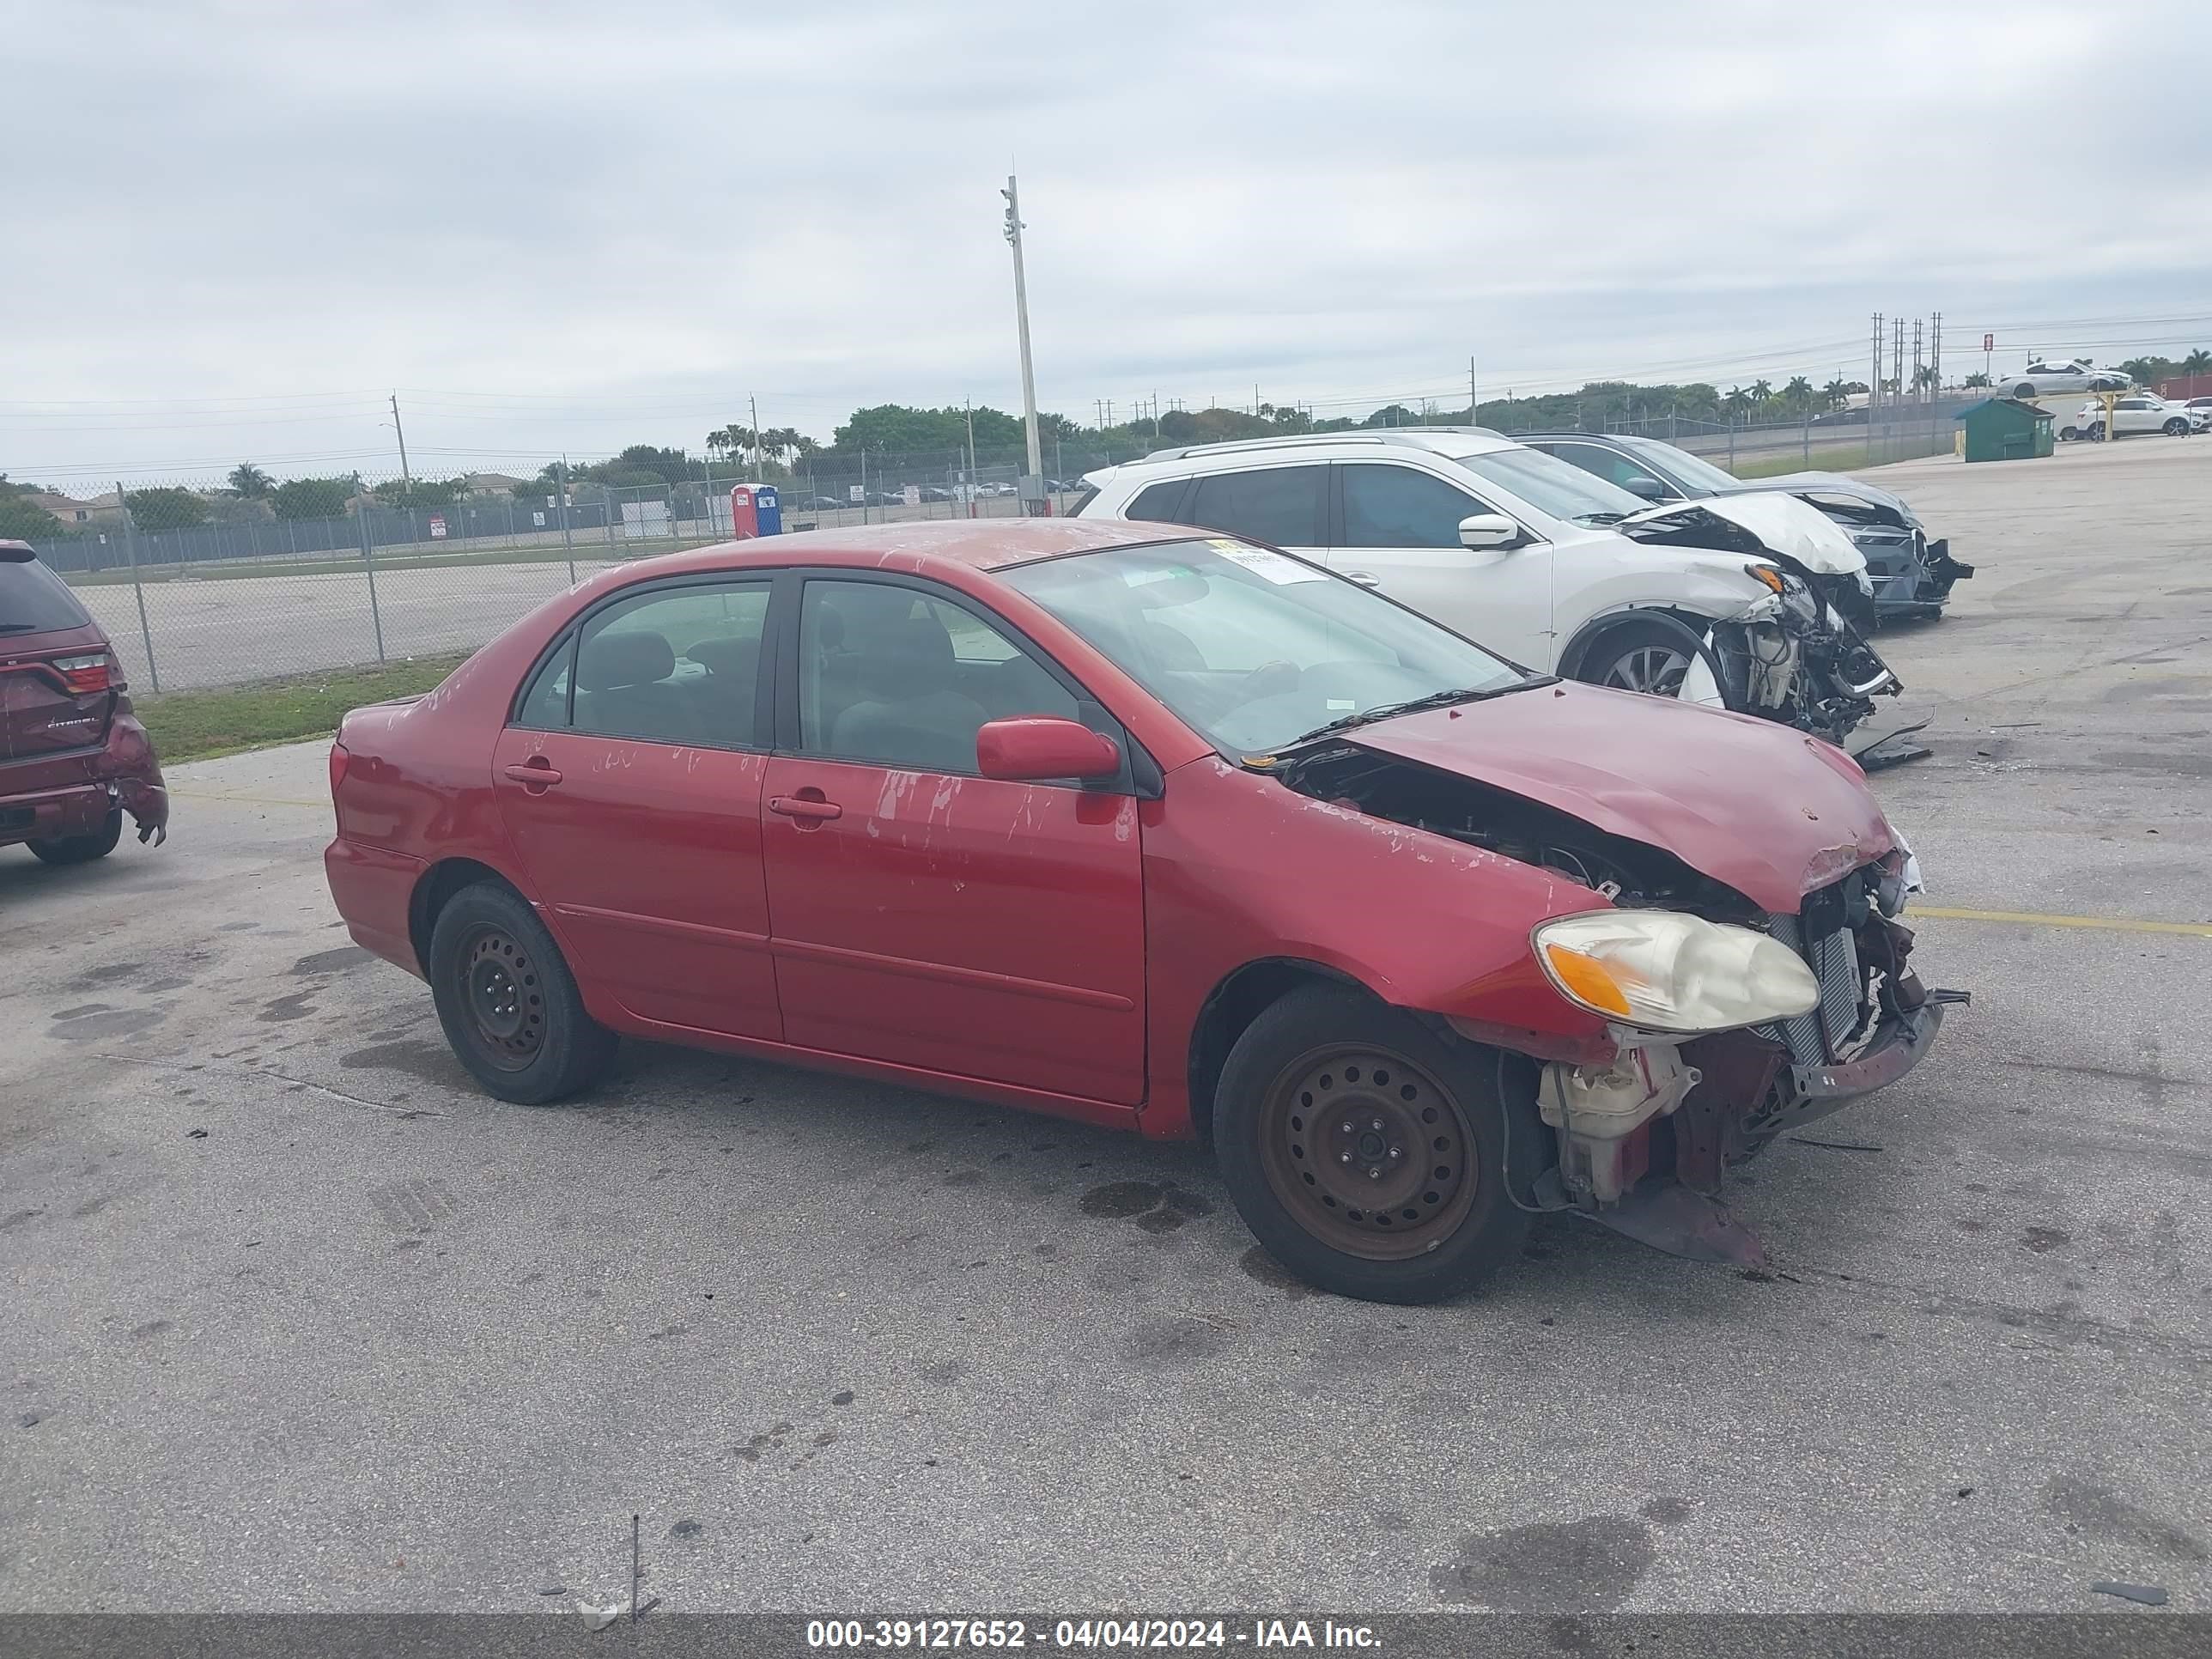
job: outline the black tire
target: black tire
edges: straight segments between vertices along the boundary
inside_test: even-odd
[[[2089,441],[2100,442],[2105,441],[2106,434],[2106,425],[2103,421],[2094,422],[2086,430],[2085,435]]]
[[[489,1094],[524,1105],[551,1103],[588,1087],[603,1075],[614,1057],[618,1039],[587,1013],[558,945],[525,900],[502,884],[483,881],[455,893],[435,918],[429,952],[428,975],[440,1021],[456,1056]]]
[[[2187,436],[2190,431],[2189,423],[2185,418],[2176,417],[2167,421],[2162,428],[2167,436]]]
[[[1692,665],[1706,649],[1696,632],[1669,617],[1650,617],[1625,622],[1605,631],[1585,649],[1572,678],[1589,684],[1658,696],[1674,696]],[[1717,683],[1722,681],[1717,665],[1712,665]]]
[[[2012,396],[2021,399],[2033,399],[2037,394],[2037,390],[2033,383],[2022,381],[2014,386]]]
[[[1293,992],[1263,1011],[1232,1048],[1218,1083],[1212,1131],[1217,1159],[1234,1205],[1253,1235],[1279,1263],[1318,1289],[1356,1299],[1406,1305],[1433,1303],[1472,1291],[1520,1255],[1532,1218],[1505,1194],[1503,1174],[1509,1109],[1514,1111],[1514,1178],[1525,1184],[1547,1157],[1534,1108],[1510,1109],[1500,1097],[1495,1052],[1442,1039],[1416,1019],[1348,988],[1315,986]],[[1389,1170],[1372,1187],[1357,1186],[1363,1171],[1328,1155],[1337,1144],[1386,1164],[1392,1139],[1422,1162]],[[1368,1212],[1356,1206],[1370,1192],[1386,1201]]]
[[[82,836],[30,841],[26,843],[34,857],[51,866],[67,866],[92,862],[107,855],[118,845],[123,823],[121,809],[111,809],[101,829]]]

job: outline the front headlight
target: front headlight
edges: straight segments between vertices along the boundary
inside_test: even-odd
[[[1819,985],[1806,963],[1787,946],[1763,933],[1673,911],[1613,910],[1571,916],[1540,924],[1531,934],[1536,957],[1552,984],[1571,1002],[1603,1018],[1637,1028],[1669,1033],[1718,1031],[1802,1015],[1819,1003]]]

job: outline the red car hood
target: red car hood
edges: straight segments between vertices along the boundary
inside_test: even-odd
[[[1856,762],[1832,745],[1776,723],[1644,696],[1571,684],[1514,692],[1492,700],[1401,716],[1346,732],[1346,742],[1475,781],[1570,814],[1606,831],[1663,849],[1772,913],[1795,914],[1803,895],[1892,850],[1895,840]]]

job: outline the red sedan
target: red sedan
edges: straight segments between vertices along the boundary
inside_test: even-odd
[[[1729,1162],[1915,1065],[1936,1036],[1942,1003],[1906,967],[1903,849],[1846,756],[1771,723],[1531,675],[1388,599],[1279,551],[1152,524],[1056,520],[884,526],[725,545],[609,570],[538,607],[422,698],[356,711],[330,757],[338,830],[325,855],[331,891],[356,941],[428,980],[453,1051],[495,1096],[544,1103],[589,1085],[623,1034],[837,1070],[1212,1146],[1238,1211],[1272,1254],[1321,1287],[1365,1298],[1424,1302],[1461,1291],[1516,1255],[1532,1212],[1571,1207],[1684,1253],[1741,1256],[1755,1248],[1711,1200]]]

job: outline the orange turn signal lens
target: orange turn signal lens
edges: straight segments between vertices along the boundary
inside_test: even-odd
[[[1544,945],[1547,963],[1560,985],[1585,1006],[1628,1018],[1632,1012],[1628,1000],[1606,969],[1593,957],[1556,943]]]
[[[1762,564],[1749,564],[1745,567],[1746,573],[1768,587],[1778,596],[1785,590],[1782,574],[1776,567]]]

